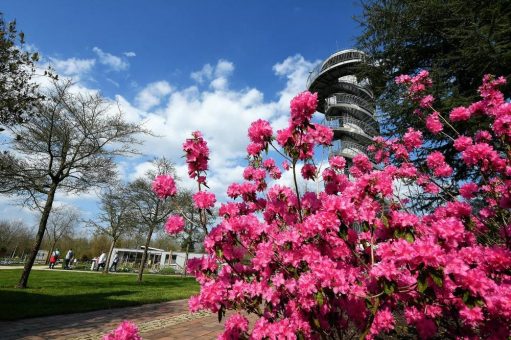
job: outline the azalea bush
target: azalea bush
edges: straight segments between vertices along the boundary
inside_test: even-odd
[[[230,310],[221,338],[285,339],[331,338],[336,339],[354,335],[369,339],[386,334],[396,335],[396,326],[407,334],[420,337],[509,338],[511,322],[511,105],[497,89],[505,79],[486,76],[480,89],[482,99],[467,107],[457,107],[447,114],[434,111],[434,98],[427,93],[431,83],[426,70],[414,76],[401,76],[395,80],[407,88],[407,100],[414,102],[429,132],[449,134],[461,160],[475,172],[479,181],[452,183],[452,169],[441,153],[433,152],[427,158],[428,168],[417,168],[413,162],[413,155],[423,146],[421,131],[410,129],[402,138],[393,140],[375,139],[368,156],[360,154],[354,157],[349,173],[345,172],[346,160],[340,156],[331,156],[328,167],[320,171],[314,160],[315,146],[329,146],[333,136],[329,128],[310,122],[317,104],[317,95],[305,92],[292,99],[289,126],[275,134],[267,121],[258,120],[249,127],[248,164],[243,174],[244,181],[230,185],[227,192],[232,201],[220,205],[221,222],[209,231],[204,243],[207,254],[204,258],[190,260],[189,266],[201,286],[201,292],[189,300],[190,311],[208,310],[222,317]],[[199,131],[184,144],[190,176],[199,183],[195,203],[204,217],[215,203],[215,196],[207,190],[208,147]],[[442,195],[445,183],[458,186],[459,196],[447,195],[444,203],[425,215],[414,214],[395,187],[396,182],[420,189],[422,195]],[[455,125],[481,115],[490,121],[491,130],[466,137],[458,133]],[[321,192],[299,192],[298,176],[323,183]],[[290,187],[268,184],[286,171],[292,172],[294,185]],[[179,232],[184,222],[176,216],[169,218],[166,228],[171,233]],[[271,147],[286,159],[281,167],[267,154]]]

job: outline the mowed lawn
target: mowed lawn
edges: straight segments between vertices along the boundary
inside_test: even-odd
[[[142,285],[136,282],[137,276],[126,274],[108,274],[65,271],[52,271],[32,270],[27,289],[14,289],[23,271],[19,269],[9,270],[0,270],[0,320],[12,320],[31,317],[63,314],[138,305],[149,303],[154,303],[187,298],[199,292],[199,287],[194,278],[186,277],[151,275],[144,275]]]

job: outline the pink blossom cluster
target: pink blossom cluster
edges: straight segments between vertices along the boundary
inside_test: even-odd
[[[139,336],[137,327],[134,323],[125,320],[113,331],[103,336],[103,340],[139,340],[143,339]]]
[[[163,199],[176,195],[177,191],[174,179],[169,175],[157,175],[152,184],[152,189],[158,198]]]
[[[183,231],[185,224],[183,217],[179,215],[172,215],[168,217],[164,227],[166,233],[167,233],[171,235],[177,234],[182,231]]]
[[[199,209],[209,209],[213,207],[216,201],[216,197],[214,193],[203,191],[199,191],[193,195],[193,199],[195,206]]]
[[[280,170],[273,159],[263,160],[259,150],[255,155],[249,151],[250,165],[244,170],[244,182],[232,184],[227,191],[232,202],[223,203],[219,209],[220,223],[209,231],[204,244],[208,256],[190,262],[190,267],[201,286],[201,292],[189,300],[191,311],[205,309],[223,315],[228,310],[241,310],[256,317],[256,321],[250,326],[245,315],[236,313],[228,318],[222,338],[282,339],[343,337],[356,329],[363,338],[371,339],[384,334],[393,335],[398,324],[407,325],[409,333],[425,339],[437,336],[468,338],[486,337],[498,339],[511,337],[511,224],[510,219],[511,153],[500,152],[495,142],[509,144],[509,108],[498,88],[503,78],[485,77],[480,92],[483,99],[465,109],[457,108],[451,111],[451,124],[469,120],[475,115],[482,115],[490,120],[492,129],[474,136],[458,136],[450,146],[471,169],[484,177],[484,183],[460,182],[459,197],[454,197],[430,212],[418,215],[408,212],[406,204],[395,193],[395,181],[411,183],[421,188],[424,193],[434,194],[443,189],[437,182],[451,178],[452,168],[441,153],[431,153],[427,158],[428,169],[418,169],[411,160],[411,154],[423,147],[422,132],[411,129],[400,139],[388,140],[376,137],[370,149],[372,160],[362,154],[355,157],[350,172],[355,180],[350,180],[344,172],[345,160],[338,156],[331,157],[327,168],[319,172],[313,163],[314,147],[319,144],[327,145],[331,142],[318,136],[323,128],[309,122],[317,101],[314,95],[302,93],[292,101],[290,126],[277,132],[276,140],[293,166],[282,166],[287,171],[297,171],[296,163],[303,160],[302,177],[324,182],[324,191],[299,193],[296,189],[280,185],[267,186],[266,178],[280,176]],[[431,82],[425,71],[414,77],[402,76],[396,80],[408,86],[422,113],[432,105],[433,99],[425,93]],[[273,139],[266,124],[260,121],[251,126],[249,133],[252,144],[270,143]],[[433,113],[426,130],[441,132],[440,116]],[[487,235],[494,235],[494,242],[481,242]]]
[[[209,150],[206,142],[203,138],[202,133],[198,131],[192,132],[192,138],[187,139],[183,144],[183,150],[185,151],[186,161],[188,165],[188,173],[190,178],[195,179],[201,183],[205,183],[206,178],[204,172],[208,170]]]

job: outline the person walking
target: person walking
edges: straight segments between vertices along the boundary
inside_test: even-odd
[[[96,271],[99,271],[100,268],[105,268],[106,262],[106,254],[103,250],[98,260],[98,264],[96,268]]]
[[[112,264],[110,268],[110,271],[116,272],[118,261],[119,260],[117,252],[116,252],[114,256]]]
[[[60,256],[60,251],[57,249],[55,249],[52,253],[52,255],[50,259],[50,263],[49,267],[50,269],[54,269],[57,262]]]
[[[72,249],[69,249],[65,257],[65,264],[64,269],[70,269],[70,267],[69,265],[74,256]]]
[[[55,265],[56,261],[56,256],[55,251],[53,251],[50,258],[49,263],[49,269],[53,269]]]

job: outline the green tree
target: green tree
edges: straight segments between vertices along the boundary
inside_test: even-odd
[[[433,92],[435,98],[434,107],[446,116],[454,107],[471,103],[478,98],[477,89],[481,83],[483,75],[488,73],[509,78],[511,70],[511,2],[507,0],[485,0],[481,1],[460,0],[361,0],[363,14],[357,19],[363,29],[358,39],[358,47],[369,55],[370,62],[359,71],[371,79],[380,112],[381,133],[389,137],[398,137],[403,135],[409,127],[419,129],[424,118],[414,113],[411,105],[404,105],[400,99],[402,95],[400,88],[394,84],[394,78],[401,74],[411,74],[421,69],[429,70],[434,83]],[[427,148],[441,151],[455,168],[454,181],[462,180],[471,177],[471,173],[456,158],[454,153],[447,146],[451,141],[445,134],[435,135],[423,130]],[[480,124],[456,124],[456,130],[462,133],[486,128],[481,120]],[[418,165],[424,167],[425,153],[416,155]],[[455,135],[454,131],[445,126],[445,133]]]
[[[38,85],[32,80],[36,73],[36,63],[39,59],[38,53],[23,50],[23,46],[25,42],[23,33],[17,30],[15,21],[5,22],[2,14],[0,11],[0,131],[4,130],[5,126],[22,123],[33,113],[34,105],[43,98],[42,94],[39,92]]]

